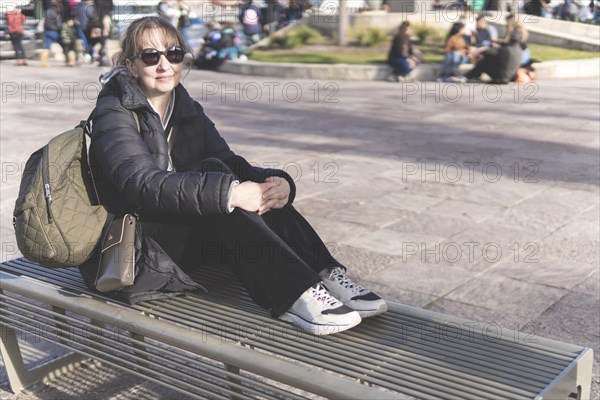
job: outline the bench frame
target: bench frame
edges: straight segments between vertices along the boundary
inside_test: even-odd
[[[66,310],[92,318],[92,325],[99,326],[103,324],[133,328],[130,332],[135,339],[142,341],[147,337],[223,363],[229,371],[245,370],[285,384],[304,388],[313,393],[330,398],[342,397],[359,400],[372,397],[376,392],[379,399],[399,399],[397,396],[374,390],[368,386],[333,376],[326,375],[291,362],[272,357],[246,348],[223,342],[216,338],[142,314],[108,304],[91,298],[75,297],[58,289],[28,279],[18,278],[0,271],[0,292],[6,290],[52,306],[60,314],[64,314]],[[79,363],[88,358],[84,355],[72,354],[31,370],[25,368],[14,328],[2,325],[2,353],[13,392],[18,393],[56,371],[72,369]]]
[[[248,346],[224,342],[203,332],[195,331],[116,304],[112,304],[84,295],[73,293],[33,278],[0,271],[0,295],[10,292],[31,300],[52,306],[52,310],[59,319],[67,311],[89,317],[90,325],[98,328],[106,324],[128,328],[131,337],[143,344],[145,337],[225,364],[233,394],[240,391],[236,376],[242,370],[328,398],[364,399],[369,398],[406,398],[400,394],[374,388],[367,382],[354,381],[307,367],[299,363],[260,352]],[[110,358],[104,359],[79,350],[36,368],[29,370],[25,367],[17,339],[18,324],[11,326],[4,321],[0,326],[2,330],[0,347],[12,391],[18,393],[47,377],[51,377],[72,369],[92,358],[111,365]],[[592,350],[542,338],[535,339],[560,349],[578,350],[578,356],[536,396],[536,400],[572,397],[579,399],[588,399],[590,395],[593,358]],[[465,323],[464,320],[406,306],[390,303],[390,309],[407,311],[419,317],[428,318],[450,324]],[[59,345],[65,344],[59,335],[51,340]],[[522,333],[514,332],[521,339],[526,338]],[[159,382],[165,386],[171,387],[168,382]]]

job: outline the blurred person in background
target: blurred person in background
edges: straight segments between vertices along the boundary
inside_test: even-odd
[[[21,66],[27,65],[26,54],[22,44],[23,34],[23,25],[27,17],[21,12],[20,5],[16,4],[14,8],[6,13],[7,28],[13,48],[15,52],[16,61],[16,65]]]
[[[192,10],[190,6],[183,0],[178,0],[177,5],[179,9],[179,17],[177,25],[177,29],[181,32],[188,47],[190,40],[189,29],[191,25],[191,16]]]
[[[498,38],[496,29],[491,27],[486,20],[484,15],[477,16],[476,25],[476,30],[474,33],[472,42],[474,43],[469,52],[469,58],[472,62],[476,62],[484,51],[491,47],[495,46]]]
[[[157,5],[157,13],[159,17],[165,20],[175,27],[177,27],[180,15],[179,7],[171,0],[161,0]]]
[[[500,47],[489,48],[482,53],[481,57],[475,65],[473,69],[464,76],[470,80],[478,80],[484,72],[491,78],[492,83],[505,84],[513,80],[518,69],[522,65],[523,51],[523,47],[527,45],[528,34],[524,26],[523,22],[519,20],[517,14],[512,14],[507,17],[507,31],[505,37],[498,41]]]
[[[298,4],[297,0],[289,0],[289,4],[285,10],[285,17],[284,26],[288,25],[295,21],[302,19],[303,10]]]
[[[386,77],[386,81],[398,82],[404,79],[420,62],[419,58],[414,50],[410,40],[411,33],[410,22],[408,21],[403,21],[400,25],[396,34],[394,35],[391,46],[388,53],[388,63],[394,71]]]
[[[75,29],[80,40],[81,40],[84,56],[87,62],[91,61],[91,57],[89,53],[89,44],[88,40],[90,28],[93,20],[98,18],[93,0],[84,0],[77,4],[74,11],[75,19]]]
[[[113,0],[95,0],[94,3],[100,23],[101,31],[101,35],[99,39],[100,46],[98,64],[100,66],[107,66],[111,65],[106,46],[106,43],[110,35],[112,23],[112,15],[114,7]]]
[[[550,13],[547,0],[530,0],[525,3],[523,10],[527,14],[542,17],[547,17]]]
[[[507,52],[507,57],[511,57],[520,60],[520,65],[526,65],[530,64],[531,58],[531,53],[528,47],[528,33],[523,21],[519,17],[518,13],[510,14],[506,17],[507,24],[507,31],[504,37],[500,40],[497,41],[508,50],[510,50],[512,46],[520,47],[521,51],[520,56],[517,56],[517,51],[513,50]]]
[[[285,12],[286,8],[277,0],[266,0],[265,6],[261,10],[262,15],[263,19],[263,30],[266,36],[271,35],[283,26],[286,17]]]
[[[75,18],[72,17],[65,21],[64,20],[61,29],[61,37],[63,46],[63,50],[65,57],[67,66],[72,67],[76,66],[78,61],[78,45],[77,41],[79,40],[76,30]]]
[[[260,8],[257,4],[255,0],[247,0],[245,4],[241,8],[239,16],[239,20],[243,26],[243,32],[246,37],[248,47],[249,46],[257,42],[262,38],[264,21],[262,13]]]
[[[49,6],[46,8],[44,18],[44,48],[40,54],[40,67],[49,67],[48,62],[51,48],[53,43],[58,43],[64,50],[64,46],[61,35],[63,21],[62,16],[63,15],[62,6],[57,0],[51,0]]]
[[[455,82],[462,82],[463,78],[457,76],[458,68],[460,65],[468,62],[468,46],[465,41],[464,24],[460,22],[455,22],[451,28],[446,38],[445,45],[445,54],[443,63],[441,76],[437,81],[442,82],[446,81]]]

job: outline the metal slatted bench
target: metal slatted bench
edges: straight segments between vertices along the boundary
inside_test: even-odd
[[[477,323],[391,302],[388,313],[364,321],[356,328],[328,337],[316,337],[270,317],[268,312],[253,304],[230,271],[202,268],[194,277],[210,289],[210,294],[193,294],[162,300],[144,302],[132,307],[112,301],[88,290],[76,269],[45,269],[23,258],[0,264],[0,300],[1,350],[11,389],[17,393],[52,372],[78,361],[92,359],[161,384],[193,398],[277,398],[294,399],[318,396],[335,399],[440,398],[479,399],[589,399],[593,355],[590,349],[503,329],[496,325]],[[26,369],[17,342],[18,335],[40,338],[70,350],[71,354],[33,369]]]

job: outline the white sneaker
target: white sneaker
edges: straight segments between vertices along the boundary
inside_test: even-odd
[[[345,305],[358,312],[362,319],[368,317],[383,313],[388,310],[387,303],[382,298],[353,281],[347,277],[343,268],[337,267],[330,271],[326,270],[321,272],[321,276],[325,285],[330,292]]]
[[[288,310],[278,318],[282,320],[294,323],[303,329],[317,335],[327,335],[337,333],[353,327],[357,325],[361,322],[361,317],[357,312],[344,305],[329,293],[322,283],[318,283],[304,292]]]

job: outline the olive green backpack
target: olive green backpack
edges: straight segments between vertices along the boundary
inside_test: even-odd
[[[103,206],[98,204],[98,197],[87,160],[86,135],[90,137],[89,120],[81,122],[78,126],[51,139],[48,144],[32,154],[26,164],[13,214],[13,220],[18,248],[26,258],[43,266],[51,268],[78,266],[90,257],[99,240],[108,215]]]
[[[26,258],[46,267],[55,268],[78,266],[85,262],[92,254],[101,237],[103,229],[108,217],[107,211],[101,205],[91,169],[88,164],[88,155],[85,136],[91,136],[91,115],[87,121],[81,121],[78,126],[55,137],[46,145],[32,154],[26,164],[13,214],[13,220],[18,248]],[[132,112],[138,131],[140,131],[139,119],[136,113]]]

